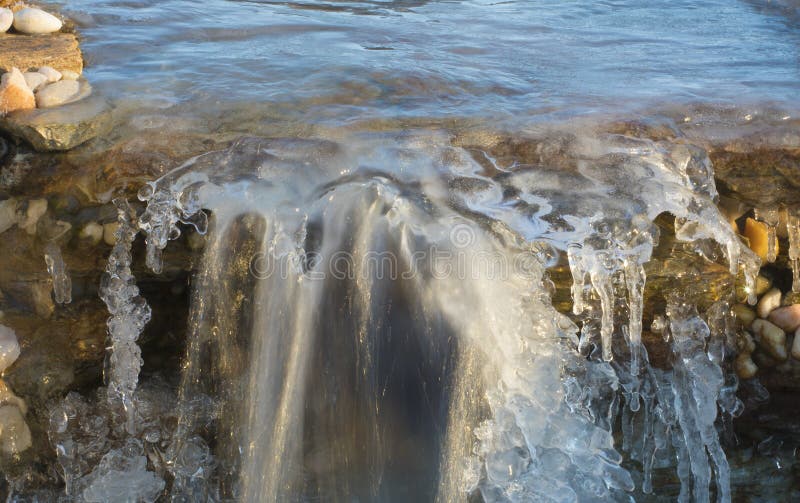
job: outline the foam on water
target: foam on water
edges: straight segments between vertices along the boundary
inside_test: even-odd
[[[526,165],[490,172],[469,151],[453,146],[445,134],[408,132],[402,135],[355,135],[343,141],[244,138],[227,150],[199,156],[139,192],[148,205],[136,224],[146,236],[148,266],[160,271],[160,253],[187,223],[207,235],[203,261],[194,280],[186,361],[176,412],[178,425],[162,448],[172,496],[179,499],[212,495],[250,501],[424,498],[455,502],[478,492],[485,501],[590,501],[628,498],[640,478],[643,492],[653,492],[651,470],[674,463],[682,483],[681,500],[709,500],[712,474],[718,500],[729,501],[729,471],[715,425],[719,415],[740,412],[724,367],[731,336],[729,306],[723,302],[702,314],[675,293],[657,328],[674,352],[669,370],[652,368],[642,341],[645,271],[660,236],[654,220],[664,212],[675,216],[676,236],[711,256],[725,257],[733,275],[743,269],[751,289],[759,261],[740,241],[714,203],[717,196],[709,160],[701,148],[615,136],[572,135],[563,145],[566,165]],[[132,440],[144,438],[133,403],[140,359],[135,339],[149,315],[130,275],[130,247],[137,217],[120,201],[120,227],[102,293],[111,311],[112,363],[107,395],[120,397],[128,412],[126,430]],[[573,319],[554,309],[548,269],[565,260],[572,274]],[[110,468],[97,468],[82,484],[93,498],[102,498]],[[149,479],[136,452],[128,446],[122,466],[131,466],[137,480]],[[641,464],[641,475],[621,465],[625,455]],[[615,442],[614,427],[620,417],[623,444]],[[103,457],[102,467],[123,455],[116,452]],[[211,405],[198,406],[198,397],[210,397]]]

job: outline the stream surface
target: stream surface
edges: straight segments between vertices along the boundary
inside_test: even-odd
[[[246,102],[263,106],[291,121],[334,125],[370,119],[439,118],[473,118],[522,121],[587,113],[629,112],[654,105],[696,103],[743,108],[767,104],[794,110],[800,87],[800,34],[797,2],[710,0],[597,1],[587,0],[434,1],[414,0],[336,2],[330,1],[207,0],[75,0],[64,4],[64,12],[79,25],[87,58],[87,78],[105,94],[143,106],[188,103],[199,108]]]

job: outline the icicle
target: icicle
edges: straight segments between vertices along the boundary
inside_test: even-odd
[[[771,263],[775,262],[777,255],[777,226],[780,219],[778,208],[760,209],[756,208],[754,211],[756,219],[767,225],[767,262]]]
[[[634,377],[639,375],[641,339],[642,327],[643,301],[643,294],[645,282],[645,271],[641,264],[639,264],[635,257],[630,257],[625,261],[624,272],[628,294],[629,327],[628,330],[631,359],[631,373]]]
[[[59,246],[50,241],[46,246],[44,256],[48,271],[52,278],[53,287],[55,302],[59,304],[67,304],[71,302],[71,279],[68,273]]]
[[[136,341],[150,319],[151,311],[145,300],[139,294],[139,290],[131,273],[131,248],[137,232],[135,212],[125,199],[116,199],[113,204],[117,205],[119,226],[115,234],[116,242],[110,254],[106,271],[101,281],[100,294],[108,309],[111,316],[107,323],[111,341],[109,361],[110,365],[108,378],[108,397],[110,403],[121,402],[127,417],[126,430],[132,434],[134,429],[133,395],[138,383],[139,372],[142,364],[141,353]]]
[[[800,292],[800,211],[797,209],[791,209],[787,211],[787,230],[789,246],[788,251],[788,256],[790,260],[793,278],[792,289],[793,292]]]
[[[585,309],[584,290],[586,272],[582,262],[580,252],[581,248],[577,245],[570,245],[567,250],[568,260],[573,281],[571,289],[571,294],[573,302],[573,314],[577,315],[582,313]]]
[[[600,298],[601,304],[601,332],[602,356],[605,361],[611,361],[613,358],[612,346],[614,327],[614,290],[611,276],[606,272],[594,267],[590,272],[590,277],[592,285]]]

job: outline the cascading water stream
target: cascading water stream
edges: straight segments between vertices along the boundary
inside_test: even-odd
[[[637,486],[622,453],[641,464],[641,490],[652,492],[651,471],[676,458],[683,500],[709,500],[712,475],[718,501],[729,501],[728,469],[715,426],[719,410],[735,414],[738,407],[724,376],[726,304],[702,314],[678,296],[671,297],[664,322],[649,331],[662,333],[675,355],[671,369],[652,368],[643,341],[645,268],[660,237],[654,220],[665,212],[675,216],[676,237],[727,258],[732,275],[743,269],[751,293],[759,260],[744,246],[713,204],[716,195],[710,163],[701,149],[616,136],[571,139],[568,166],[520,165],[490,174],[467,150],[452,146],[446,136],[424,132],[399,136],[355,135],[345,141],[243,139],[227,150],[200,156],[143,189],[139,195],[148,205],[137,223],[146,236],[148,266],[159,272],[161,250],[180,234],[179,222],[208,233],[203,261],[193,282],[187,358],[178,400],[177,429],[165,456],[175,498],[220,497],[245,501],[434,499],[459,502],[479,493],[484,501],[590,501],[625,498]],[[570,266],[574,320],[554,309],[548,269],[561,262]],[[130,399],[139,361],[118,357],[115,341],[109,390]],[[124,260],[108,266],[130,298],[136,298]],[[622,445],[613,438],[618,418],[622,425]],[[197,402],[213,396],[213,414]],[[130,242],[121,230],[117,246],[129,248]],[[209,428],[217,441],[208,446]],[[142,327],[127,324],[130,335]]]

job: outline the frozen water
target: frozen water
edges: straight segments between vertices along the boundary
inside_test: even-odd
[[[72,288],[71,279],[68,273],[59,246],[52,242],[48,242],[45,248],[45,260],[48,271],[52,278],[54,297],[56,303],[63,304],[69,304],[72,300]]]
[[[715,208],[716,193],[710,162],[701,148],[618,137],[576,138],[568,148],[576,160],[573,169],[516,169],[491,179],[468,152],[449,146],[444,138],[409,134],[406,138],[355,140],[343,145],[312,141],[244,139],[228,151],[203,155],[142,190],[139,197],[149,203],[141,222],[147,237],[149,264],[158,271],[160,250],[179,234],[178,222],[189,222],[206,232],[205,208],[213,214],[210,239],[194,296],[189,361],[184,379],[183,400],[212,383],[203,379],[200,355],[213,354],[219,374],[212,389],[245,399],[225,437],[238,438],[244,452],[223,454],[242,499],[280,499],[298,493],[339,487],[319,473],[304,482],[294,478],[303,462],[301,429],[315,347],[325,344],[322,318],[337,254],[347,256],[346,292],[356,348],[365,394],[374,393],[375,352],[385,325],[371,314],[385,312],[390,282],[400,282],[424,302],[412,319],[443,319],[464,349],[454,372],[455,386],[441,458],[438,500],[448,501],[478,490],[486,501],[582,501],[615,498],[634,488],[611,433],[624,398],[625,448],[644,464],[644,491],[652,491],[651,470],[677,455],[683,498],[707,499],[713,472],[721,501],[727,500],[728,471],[715,428],[718,400],[723,400],[722,354],[710,342],[707,322],[677,301],[671,305],[664,330],[676,354],[672,371],[652,369],[641,341],[644,271],[659,236],[653,220],[665,211],[676,217],[676,237],[689,242],[715,243],[734,274],[743,268],[751,292],[758,261]],[[573,277],[574,312],[585,318],[580,345],[597,338],[601,358],[587,360],[577,352],[578,328],[551,306],[545,271],[559,253],[566,254]],[[251,288],[225,273],[239,259],[230,242],[244,223],[253,239],[251,251],[262,260]],[[248,324],[252,339],[249,362],[235,361],[242,348],[237,334],[247,317],[237,299],[247,287],[257,308]],[[379,498],[386,460],[379,455],[367,479],[367,494]],[[375,273],[373,257],[390,257],[405,275],[386,277]],[[628,343],[627,360],[610,366],[618,336]],[[419,259],[439,254],[457,262],[419,265]],[[478,381],[484,393],[471,392],[467,374]],[[371,397],[373,411],[385,406],[379,397]],[[618,324],[620,303],[626,305],[624,323]],[[178,472],[196,472],[191,461]],[[377,445],[387,441],[383,434],[374,433]],[[192,424],[192,413],[186,410],[184,422]],[[472,438],[452,432],[474,431]]]
[[[198,157],[139,191],[148,208],[139,216],[126,201],[116,201],[120,224],[100,293],[111,314],[108,324],[111,341],[107,388],[92,402],[72,394],[52,413],[50,431],[69,494],[98,502],[112,494],[149,501],[166,491],[177,501],[228,498],[249,501],[351,497],[379,500],[397,495],[397,472],[414,480],[406,497],[455,501],[479,493],[485,502],[625,500],[636,487],[622,454],[642,464],[642,491],[653,492],[652,470],[676,465],[683,501],[708,499],[713,478],[720,501],[729,501],[727,464],[716,429],[719,416],[741,411],[723,367],[733,338],[729,307],[718,305],[701,314],[677,296],[651,328],[667,339],[674,354],[670,370],[651,368],[642,338],[645,270],[660,236],[654,219],[665,212],[675,216],[676,235],[708,258],[724,257],[733,275],[743,269],[751,292],[759,263],[715,208],[717,195],[709,159],[699,147],[615,136],[574,135],[560,147],[570,161],[557,167],[524,165],[489,172],[474,153],[451,145],[446,134],[356,135],[343,142],[245,138],[227,150]],[[136,341],[151,314],[131,275],[131,245],[139,231],[145,233],[147,265],[160,272],[162,250],[188,226],[208,235],[203,260],[194,279],[186,360],[178,400],[137,388],[141,357]],[[573,318],[554,309],[548,269],[563,260],[572,273]],[[417,430],[394,431],[408,413]],[[622,443],[614,442],[617,419],[622,423]],[[406,368],[417,377],[402,378]]]

